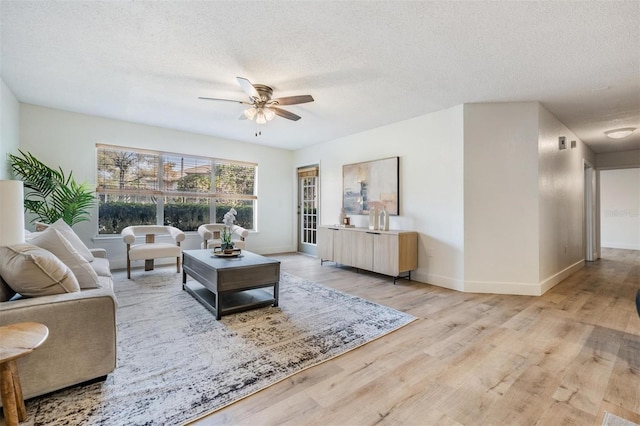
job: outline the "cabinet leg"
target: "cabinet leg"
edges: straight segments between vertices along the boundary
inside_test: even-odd
[[[393,277],[393,284],[396,285],[396,281],[399,279],[406,279],[410,281],[411,281],[411,271],[409,271],[408,270],[407,275],[401,276],[401,275]]]

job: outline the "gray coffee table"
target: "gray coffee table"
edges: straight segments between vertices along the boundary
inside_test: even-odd
[[[239,257],[215,257],[210,249],[200,250],[183,250],[183,289],[194,297],[215,315],[218,321],[224,315],[271,305],[278,306],[279,281],[280,273],[280,261],[275,260],[244,250]],[[196,280],[187,282],[187,274]],[[263,290],[270,287],[272,291]]]

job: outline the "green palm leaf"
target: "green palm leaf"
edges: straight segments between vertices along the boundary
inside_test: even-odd
[[[71,171],[67,177],[61,168],[53,169],[41,162],[31,154],[20,151],[21,156],[9,154],[10,163],[14,174],[23,180],[25,188],[25,210],[36,215],[36,219],[47,223],[52,223],[61,218],[71,226],[79,222],[90,220],[90,209],[95,205],[95,198],[91,190],[84,184],[78,184],[73,177]]]

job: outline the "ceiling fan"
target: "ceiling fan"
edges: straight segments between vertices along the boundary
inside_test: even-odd
[[[250,101],[241,101],[225,99],[202,97],[198,99],[234,102],[250,106],[243,114],[240,118],[254,120],[259,124],[264,124],[272,119],[277,115],[284,118],[295,121],[299,120],[301,117],[288,111],[279,108],[279,106],[286,105],[294,105],[315,101],[311,95],[303,95],[284,97],[272,99],[273,89],[268,86],[260,84],[252,84],[248,79],[240,77],[236,77],[238,82],[244,91],[249,97]]]

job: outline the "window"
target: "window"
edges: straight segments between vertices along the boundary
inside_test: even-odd
[[[256,206],[256,182],[257,164],[162,152],[146,151],[106,145],[97,145],[97,190],[99,201],[98,234],[119,234],[123,228],[130,225],[161,224],[174,226],[184,231],[194,231],[203,223],[222,222],[222,217],[232,207],[238,212],[236,219],[238,224],[247,229],[254,229]]]

